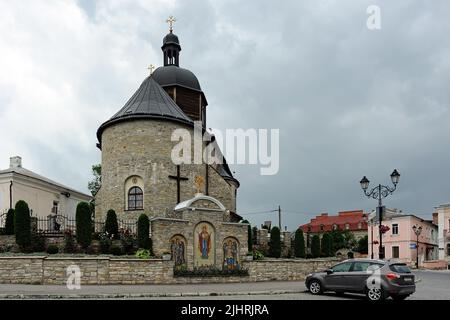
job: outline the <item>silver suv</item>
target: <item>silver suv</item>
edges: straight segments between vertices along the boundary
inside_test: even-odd
[[[366,294],[367,298],[374,301],[382,300],[390,296],[395,300],[402,300],[415,292],[415,277],[405,263],[386,262],[382,260],[360,259],[348,259],[322,272],[318,272],[310,274],[306,277],[305,284],[309,291],[313,294],[320,294],[326,291],[333,291],[340,295],[345,292],[362,293]]]

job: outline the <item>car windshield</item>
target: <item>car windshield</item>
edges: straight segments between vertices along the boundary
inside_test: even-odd
[[[390,264],[390,269],[395,272],[402,273],[411,273],[410,269],[409,268],[406,264],[392,264],[391,266]]]

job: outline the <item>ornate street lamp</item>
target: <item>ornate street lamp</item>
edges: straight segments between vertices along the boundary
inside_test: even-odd
[[[394,186],[393,187],[385,186],[380,184],[369,191],[367,191],[369,187],[370,182],[366,176],[363,177],[360,182],[361,187],[365,194],[368,198],[372,198],[378,200],[377,212],[379,219],[379,235],[380,239],[379,246],[379,259],[384,259],[384,254],[382,244],[382,236],[383,232],[382,227],[382,221],[384,209],[382,205],[382,199],[386,197],[394,192],[399,181],[400,175],[398,171],[395,168],[390,176],[392,182]]]
[[[414,225],[412,228],[416,236],[416,267],[418,270],[419,266],[419,235],[421,234],[422,230],[422,226],[420,226]]]

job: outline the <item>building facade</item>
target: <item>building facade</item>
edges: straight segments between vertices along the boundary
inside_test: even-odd
[[[438,227],[431,221],[425,220],[411,214],[403,214],[395,210],[386,209],[382,224],[385,228],[386,232],[382,236],[382,242],[384,253],[384,258],[387,260],[394,259],[415,266],[417,254],[419,258],[419,267],[424,261],[436,260],[438,257]],[[379,233],[379,225],[375,210],[369,217],[369,230],[368,235],[369,245],[368,249],[370,257],[379,258],[379,244],[380,240]],[[421,228],[421,232],[418,238],[413,228]]]
[[[29,206],[32,216],[44,218],[50,215],[64,215],[71,218],[75,217],[76,206],[82,201],[89,202],[92,198],[91,196],[75,190],[37,174],[23,167],[21,157],[10,157],[10,168],[0,171],[0,213],[4,213],[10,208],[14,208],[15,204],[20,200],[24,200]]]
[[[101,187],[97,193],[95,215],[103,220],[108,210],[113,209],[119,218],[136,220],[143,213],[150,218],[152,249],[157,256],[171,255],[177,268],[210,268],[239,269],[243,257],[247,252],[248,224],[241,223],[242,218],[236,212],[236,197],[239,184],[225,161],[207,161],[210,156],[220,156],[221,152],[213,135],[206,130],[206,111],[207,101],[196,77],[192,72],[179,66],[179,55],[181,48],[178,38],[171,30],[164,38],[162,47],[164,64],[144,80],[136,92],[118,112],[100,126],[97,132],[98,146],[102,153],[102,176]]]
[[[449,269],[450,264],[450,204],[444,204],[437,207],[438,233],[439,255],[439,260],[443,260]]]
[[[318,235],[335,230],[348,231],[352,233],[357,240],[367,235],[367,215],[361,210],[356,210],[352,211],[340,211],[337,216],[331,216],[327,213],[323,213],[310,220],[310,222],[299,227],[303,230],[304,234],[308,234],[310,237],[317,234]]]

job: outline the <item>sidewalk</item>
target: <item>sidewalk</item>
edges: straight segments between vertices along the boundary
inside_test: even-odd
[[[80,290],[70,290],[65,286],[33,285],[0,284],[0,299],[96,299],[109,299],[159,297],[178,297],[248,295],[274,295],[305,292],[306,289],[303,281],[294,281],[290,282],[262,282],[218,284],[156,285],[106,285],[102,286],[94,285],[82,285]]]

